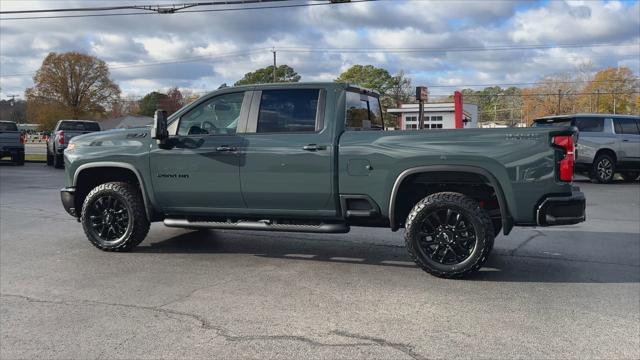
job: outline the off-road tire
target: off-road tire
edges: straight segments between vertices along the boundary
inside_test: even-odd
[[[479,206],[478,202],[463,194],[452,192],[440,192],[428,196],[416,204],[409,214],[405,223],[405,244],[412,259],[425,271],[433,275],[444,278],[458,278],[466,276],[479,270],[486,261],[491,251],[495,237],[493,224],[487,212]],[[420,237],[418,233],[421,229],[424,219],[432,212],[440,209],[450,209],[458,211],[469,219],[473,226],[475,233],[475,245],[467,259],[457,264],[449,265],[436,263],[424,255],[419,248]]]
[[[58,168],[59,169],[64,168],[64,159],[62,154],[54,154],[53,157],[53,164],[54,168]]]
[[[145,239],[150,227],[150,223],[146,215],[144,203],[139,189],[135,186],[131,184],[122,182],[112,182],[99,185],[89,192],[83,203],[81,215],[80,219],[85,233],[90,242],[96,247],[104,251],[125,252],[131,250]],[[94,201],[106,195],[114,197],[123,202],[128,212],[129,218],[129,223],[124,235],[115,243],[110,243],[105,241],[93,233],[91,225],[90,213],[87,208],[93,205]]]
[[[46,165],[48,166],[52,166],[53,164],[53,156],[47,149],[46,156]]]
[[[602,184],[610,183],[614,180],[615,174],[615,161],[610,155],[606,154],[599,154],[593,162],[590,174],[590,178],[594,181],[598,183],[604,183]],[[610,176],[604,174],[601,168],[609,166],[610,170]]]

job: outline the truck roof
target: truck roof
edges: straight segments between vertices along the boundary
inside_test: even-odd
[[[91,120],[82,120],[66,119],[62,119],[58,121],[60,122],[69,121],[78,122],[82,122],[97,123],[97,121]]]
[[[574,113],[576,114],[553,115],[537,118],[533,121],[541,120],[560,119],[568,119],[576,117],[606,117],[629,118],[636,118],[639,116],[629,115],[612,114],[598,113]]]
[[[208,94],[215,93],[219,91],[227,91],[237,89],[268,90],[266,89],[291,89],[309,87],[319,87],[331,89],[352,90],[376,96],[380,95],[374,90],[364,88],[357,85],[343,82],[306,82],[286,83],[282,83],[257,84],[226,87],[209,92]]]

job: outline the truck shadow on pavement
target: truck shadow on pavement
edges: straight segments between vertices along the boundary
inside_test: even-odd
[[[147,241],[136,248],[135,253],[174,254],[233,254],[253,256],[265,259],[274,259],[291,262],[316,262],[357,265],[362,266],[380,266],[392,268],[405,272],[423,272],[409,257],[404,246],[361,242],[359,238],[351,241],[319,235],[279,234],[275,237],[273,233],[206,231],[190,231],[159,241]],[[458,281],[524,282],[549,283],[640,283],[640,265],[628,265],[542,256],[516,255],[509,251],[495,249],[481,271]],[[437,279],[425,273],[425,279]]]

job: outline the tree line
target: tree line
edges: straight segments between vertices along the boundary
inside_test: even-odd
[[[40,68],[33,77],[34,86],[25,91],[26,101],[0,101],[0,117],[41,124],[43,130],[50,130],[58,119],[102,119],[122,116],[128,114],[152,116],[158,107],[172,113],[197,98],[197,94],[174,87],[165,92],[152,91],[140,99],[122,97],[120,88],[111,77],[107,64],[96,57],[76,52],[51,53],[45,57]],[[476,103],[479,108],[479,121],[512,124],[524,121],[528,123],[539,116],[580,112],[596,112],[637,114],[640,108],[639,81],[630,69],[625,67],[604,69],[593,74],[589,67],[582,67],[574,74],[562,74],[545,77],[532,86],[526,88],[490,86],[481,90],[461,89],[465,103]],[[395,107],[415,100],[412,80],[402,71],[392,74],[384,68],[358,64],[351,67],[338,76],[335,81],[351,83],[379,92],[383,108]],[[274,67],[268,66],[245,74],[234,86],[274,82]],[[300,82],[301,76],[289,65],[280,65],[275,70],[275,82]],[[393,128],[396,124],[396,117],[384,114],[386,126]],[[435,100],[451,100],[446,98]]]

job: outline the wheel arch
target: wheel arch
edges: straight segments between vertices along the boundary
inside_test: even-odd
[[[133,180],[138,187],[142,195],[146,215],[148,220],[151,221],[154,213],[141,175],[137,169],[131,164],[118,162],[97,162],[80,165],[74,172],[72,186],[76,188],[77,192],[75,201],[80,203],[78,209],[81,209],[82,203],[90,190],[94,187],[102,183],[113,181],[129,181]],[[88,188],[93,185],[91,189]]]
[[[618,158],[617,160],[617,155],[615,151],[609,148],[601,148],[603,149],[599,149],[594,156],[594,158],[593,162],[595,163],[595,162],[599,155],[605,154],[611,156],[613,159],[615,164],[617,164]]]
[[[510,214],[507,201],[501,185],[494,175],[486,169],[480,167],[463,165],[432,165],[428,166],[420,166],[407,169],[401,172],[395,180],[391,191],[389,203],[389,218],[391,230],[395,231],[399,229],[400,222],[397,218],[398,214],[398,195],[405,181],[412,176],[420,174],[449,173],[448,172],[463,174],[471,174],[475,176],[479,176],[485,179],[486,185],[490,186],[494,190],[499,207],[503,233],[508,236],[513,227],[513,220]]]

